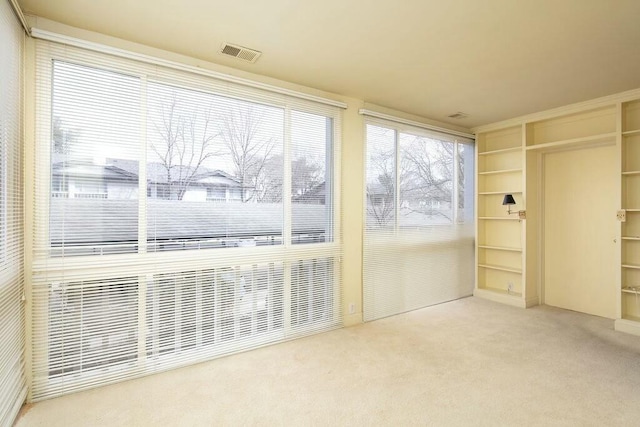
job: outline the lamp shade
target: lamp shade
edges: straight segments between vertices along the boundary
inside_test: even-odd
[[[506,194],[504,197],[502,204],[503,205],[515,205],[516,203],[512,194]]]

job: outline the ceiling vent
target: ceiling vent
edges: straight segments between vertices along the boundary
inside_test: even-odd
[[[468,117],[468,114],[462,112],[458,112],[453,114],[452,114],[448,116],[449,118],[456,119],[463,119]]]
[[[224,43],[221,48],[220,53],[240,59],[248,62],[253,63],[261,56],[261,52],[256,50],[251,49],[240,46],[227,43]]]

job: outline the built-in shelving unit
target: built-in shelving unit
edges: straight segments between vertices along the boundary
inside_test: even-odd
[[[621,319],[616,322],[616,329],[629,331],[628,329],[640,331],[640,100],[631,101],[621,104],[621,176],[622,206],[626,214],[626,220],[622,223],[621,262]]]
[[[477,200],[476,207],[476,284],[474,295],[512,305],[527,307],[557,299],[557,288],[547,287],[544,281],[553,276],[554,283],[571,283],[576,294],[574,302],[597,298],[608,307],[606,317],[615,317],[616,330],[640,335],[640,89],[619,95],[538,113],[476,129],[477,160],[476,187]],[[577,281],[572,278],[580,260],[564,253],[573,264],[569,269],[545,269],[554,251],[567,241],[548,233],[548,226],[567,212],[548,208],[548,197],[559,197],[557,192],[545,191],[548,185],[562,179],[562,173],[549,172],[549,162],[556,161],[563,159],[567,152],[576,152],[576,158],[591,153],[609,153],[603,168],[598,170],[608,181],[600,180],[614,196],[605,202],[611,217],[582,215],[596,200],[589,200],[589,193],[569,202],[576,206],[570,214],[575,216],[577,231],[592,218],[599,218],[604,223],[592,225],[608,232],[613,230],[611,250],[606,252],[598,271],[613,271],[612,283],[617,284],[604,289],[598,298],[581,290],[588,281]],[[502,201],[505,194],[512,194],[516,202],[511,211],[526,210],[526,216],[508,215]],[[620,163],[611,163],[611,149],[614,145]],[[576,238],[576,244],[590,244],[583,234]],[[620,222],[614,225],[616,209]],[[583,152],[583,148],[603,149]],[[567,177],[573,177],[572,172],[568,167]],[[605,240],[597,240],[601,246]]]
[[[476,139],[477,147],[477,239],[476,249],[477,263],[475,295],[513,305],[526,307],[523,297],[523,249],[522,222],[517,215],[508,215],[506,206],[501,206],[505,194],[512,194],[516,202],[515,210],[524,210],[522,125],[509,128],[478,134]]]

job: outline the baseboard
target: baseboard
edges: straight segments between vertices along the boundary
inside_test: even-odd
[[[526,308],[529,308],[535,306],[540,305],[539,297],[535,296],[537,297],[532,297],[528,298],[525,300],[525,304]]]
[[[363,323],[363,318],[362,313],[356,313],[352,314],[343,316],[343,327],[347,327]]]
[[[616,319],[614,325],[614,329],[617,331],[626,333],[638,336],[640,336],[640,322],[631,320],[623,319]]]
[[[477,297],[489,300],[496,302],[521,308],[527,308],[525,301],[519,296],[515,295],[511,295],[504,293],[483,289],[475,289],[473,295]]]

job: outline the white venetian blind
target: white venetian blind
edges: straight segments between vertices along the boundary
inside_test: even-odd
[[[24,245],[22,189],[22,135],[21,131],[22,67],[24,33],[8,2],[0,0],[0,49],[2,56],[0,63],[0,425],[7,426],[12,424],[26,396],[24,346],[25,348],[23,295],[24,279],[23,249]]]
[[[395,123],[369,120],[366,127],[366,213],[364,243],[364,297],[363,312],[365,321],[372,320],[471,295],[473,290],[474,253],[473,198],[474,147],[471,140]]]
[[[339,160],[340,110],[335,107],[201,75],[43,41],[37,41],[37,132],[35,177],[33,303],[33,400],[37,400],[187,364],[341,326],[339,188],[335,178]]]

